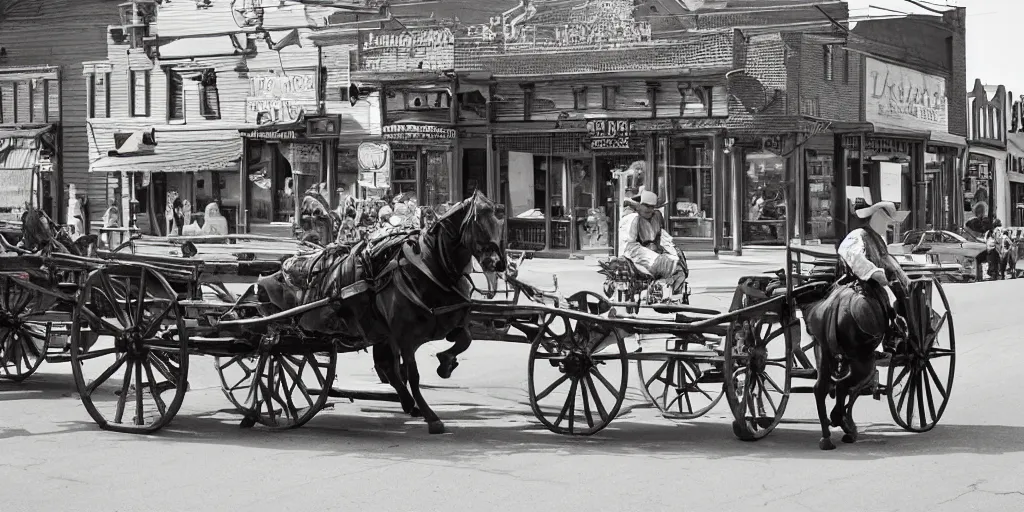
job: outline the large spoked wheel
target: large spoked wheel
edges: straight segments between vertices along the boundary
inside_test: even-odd
[[[133,268],[124,270],[98,269],[89,275],[79,293],[77,306],[72,314],[71,341],[71,361],[76,385],[82,401],[90,415],[101,428],[120,432],[135,433],[153,433],[169,423],[180,408],[187,386],[188,365],[187,336],[184,312],[172,287],[162,275],[148,268]]]
[[[216,358],[216,366],[225,395],[244,417],[243,426],[252,426],[258,423],[274,430],[285,430],[299,427],[311,420],[326,404],[335,378],[337,354],[334,350],[315,352],[311,349],[285,352],[277,349],[264,351],[258,355],[248,354]]]
[[[591,320],[578,320],[567,315],[549,313],[544,316],[531,346],[528,367],[530,405],[537,418],[552,432],[573,435],[592,435],[604,429],[618,413],[624,399],[628,383],[628,363],[622,334],[611,326]]]
[[[914,309],[908,317],[909,340],[896,348],[897,353],[891,358],[887,383],[889,408],[895,422],[905,430],[913,432],[927,432],[936,426],[947,406],[953,383],[955,366],[955,338],[952,316],[946,296],[940,283],[924,279],[912,281],[910,300]]]
[[[696,419],[708,413],[719,403],[724,393],[721,358],[716,353],[707,349],[701,343],[690,343],[685,340],[670,339],[666,341],[666,355],[653,354],[651,359],[644,358],[642,353],[637,363],[637,372],[641,382],[640,389],[645,398],[668,419],[681,420]]]
[[[46,347],[46,325],[28,321],[31,315],[36,312],[40,304],[36,291],[24,287],[21,280],[5,275],[0,275],[0,380],[19,382],[27,378],[34,373],[45,359]]]
[[[781,420],[789,400],[794,362],[792,341],[793,323],[798,321],[785,308],[773,310],[766,309],[758,317],[737,319],[729,327],[724,345],[725,355],[724,373],[726,397],[734,416],[733,429],[736,436],[742,440],[753,441],[766,437],[774,430]]]

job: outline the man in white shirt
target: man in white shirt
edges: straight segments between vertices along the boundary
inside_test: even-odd
[[[668,281],[674,295],[682,293],[689,271],[672,241],[672,237],[665,227],[665,221],[658,204],[658,196],[654,192],[643,191],[629,203],[619,225],[619,255],[629,259],[636,265],[645,269],[657,279],[664,279]]]

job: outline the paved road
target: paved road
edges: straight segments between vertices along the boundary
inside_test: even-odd
[[[370,511],[511,510],[679,511],[734,510],[761,507],[765,510],[904,511],[1020,510],[1024,496],[1024,420],[1018,385],[1024,346],[1020,341],[1024,300],[1018,281],[949,286],[958,337],[957,377],[951,403],[941,424],[929,434],[907,435],[893,425],[884,401],[861,400],[857,416],[864,433],[861,442],[820,453],[811,396],[795,396],[786,415],[789,420],[764,441],[745,443],[734,439],[724,403],[700,420],[675,424],[644,407],[633,408],[596,437],[572,440],[540,429],[525,400],[526,347],[480,341],[466,354],[452,379],[445,382],[425,370],[426,395],[446,422],[450,433],[430,437],[423,422],[402,416],[395,403],[339,403],[301,429],[284,433],[241,429],[220,392],[210,359],[193,358],[192,390],[173,425],[157,435],[145,437],[104,432],[95,427],[75,397],[68,365],[49,365],[23,385],[0,384],[0,512],[39,510],[112,511],[351,510]],[[344,355],[339,366],[341,386],[373,387],[368,354]],[[694,302],[723,308],[721,296],[696,295]],[[421,360],[427,360],[443,343],[421,349]],[[627,403],[643,403],[635,389]],[[562,278],[563,289],[578,282]]]

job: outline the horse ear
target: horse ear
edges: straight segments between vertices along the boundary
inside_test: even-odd
[[[505,204],[499,203],[495,205],[494,212],[495,217],[500,220],[506,219],[507,209]]]

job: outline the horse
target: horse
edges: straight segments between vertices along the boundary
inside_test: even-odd
[[[843,443],[854,443],[858,436],[858,429],[853,419],[852,410],[857,399],[865,388],[871,385],[876,368],[875,351],[885,338],[892,335],[889,319],[888,297],[881,285],[874,281],[862,282],[851,276],[842,278],[830,287],[823,286],[804,292],[796,301],[803,313],[807,331],[817,343],[817,378],[813,388],[822,435],[818,443],[821,450],[833,450],[835,446],[831,439],[830,427],[839,427],[844,431]],[[848,361],[848,373],[837,380],[833,376],[837,348]],[[826,395],[834,392],[835,404],[830,414],[826,415]],[[905,324],[897,322],[896,338],[906,337]]]
[[[98,235],[83,235],[74,240],[65,228],[55,224],[49,216],[43,210],[27,205],[21,217],[21,226],[22,240],[15,247],[0,235],[0,247],[4,250],[24,254],[40,252],[46,256],[54,252],[86,257],[96,257]]]
[[[397,393],[404,412],[416,417],[422,415],[431,434],[444,433],[444,424],[422,397],[415,352],[424,343],[443,338],[467,342],[471,285],[467,277],[475,259],[486,273],[505,271],[504,208],[477,192],[441,217],[428,231],[399,232],[353,246],[333,245],[308,255],[299,255],[285,260],[278,272],[258,279],[256,287],[259,301],[281,311],[331,296],[330,315],[319,308],[303,314],[294,319],[299,329],[313,335],[333,337],[340,351],[360,350],[373,345],[375,362]],[[401,378],[403,366],[408,380]]]

